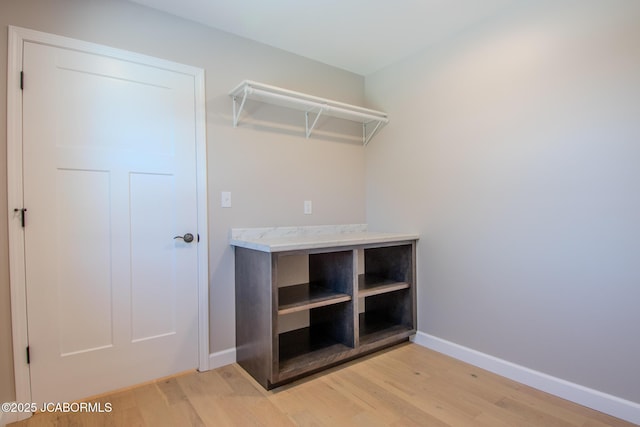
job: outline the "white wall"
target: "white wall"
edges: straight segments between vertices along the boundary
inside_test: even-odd
[[[369,106],[387,111],[392,121],[366,149],[367,221],[374,228],[420,232],[418,308],[419,331],[582,385],[640,403],[640,308],[640,60],[640,2],[632,0],[595,0],[563,1],[549,0],[520,5],[426,51],[365,78]]]
[[[304,137],[304,117],[281,110],[250,105],[239,128],[233,129],[229,91],[244,79],[251,79],[350,103],[362,104],[364,95],[364,79],[360,76],[134,4],[117,0],[1,0],[0,5],[0,101],[0,173],[0,401],[14,400],[14,394],[9,303],[6,184],[6,91],[7,25],[19,26],[103,44],[204,68],[206,73],[206,91],[210,240],[210,336],[212,354],[235,347],[234,277],[233,251],[228,244],[228,230],[233,227],[351,223],[362,223],[365,218],[364,150],[360,142],[335,136],[336,127],[320,120],[318,134],[308,141]],[[232,209],[220,209],[221,190],[232,191]],[[313,215],[303,215],[303,200],[313,200]],[[357,137],[361,129],[356,125],[343,129],[350,136]]]

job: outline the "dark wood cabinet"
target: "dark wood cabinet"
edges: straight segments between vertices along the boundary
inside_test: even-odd
[[[416,331],[415,282],[416,273],[415,262],[416,240],[272,252],[235,246],[236,295],[236,328],[237,362],[263,386],[269,389],[317,371],[408,339]],[[282,258],[296,255],[308,264],[308,281],[290,286],[281,286],[278,271]],[[307,315],[309,321],[297,328],[280,333],[279,324],[285,316],[297,313]],[[363,271],[358,271],[358,259]]]

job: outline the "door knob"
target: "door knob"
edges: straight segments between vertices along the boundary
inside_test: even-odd
[[[185,242],[187,243],[191,243],[194,239],[194,235],[190,233],[187,233],[183,236],[175,236],[174,239],[181,239]]]

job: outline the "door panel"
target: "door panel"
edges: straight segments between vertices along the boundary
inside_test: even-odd
[[[60,116],[60,145],[75,147],[134,150],[142,153],[173,154],[175,139],[172,120],[164,120],[172,115],[173,94],[170,88],[144,82],[112,77],[93,67],[84,66],[82,70],[59,69],[59,83],[61,87],[83,87],[83,92],[65,93],[58,106],[61,110],[69,110],[75,112],[73,116],[65,114]],[[102,100],[87,107],[86,98]],[[108,121],[96,120],[97,117],[109,117]],[[126,97],[127,103],[119,102]],[[78,126],[79,123],[91,126]]]
[[[23,63],[28,82],[23,92],[24,203],[28,210],[25,245],[31,384],[34,401],[69,401],[197,367],[198,342],[197,242],[188,244],[173,236],[197,233],[195,93],[193,76],[128,61],[25,41]]]
[[[112,306],[111,301],[112,287],[110,270],[111,266],[109,202],[109,173],[104,171],[86,171],[59,169],[56,176],[57,190],[56,200],[57,234],[58,247],[56,251],[57,275],[58,294],[56,300],[60,320],[59,331],[61,356],[67,356],[80,352],[104,348],[112,345]]]
[[[176,313],[173,298],[175,294],[176,270],[175,247],[178,242],[165,238],[176,232],[177,228],[173,205],[176,199],[175,181],[173,176],[167,175],[135,173],[130,175],[131,213],[131,228],[132,306],[132,338],[133,342],[176,333]],[[168,192],[174,197],[166,197]]]

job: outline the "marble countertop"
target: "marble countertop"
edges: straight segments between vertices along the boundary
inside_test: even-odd
[[[417,240],[420,236],[410,233],[388,233],[367,231],[367,224],[350,224],[346,225],[318,226],[284,227],[258,228],[235,228],[231,230],[230,245],[266,252],[275,252],[359,245]]]

